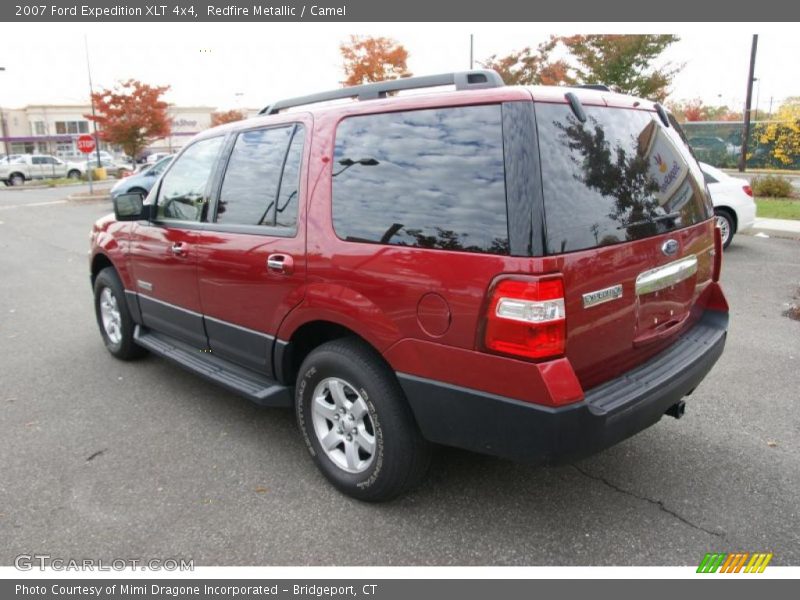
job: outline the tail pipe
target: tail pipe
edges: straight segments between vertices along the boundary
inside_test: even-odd
[[[682,400],[668,408],[665,414],[673,417],[679,419],[684,416],[686,409],[686,403]]]

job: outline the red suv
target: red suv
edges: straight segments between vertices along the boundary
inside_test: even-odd
[[[494,71],[473,71],[371,84],[278,102],[254,118],[204,131],[186,145],[145,199],[131,193],[114,199],[115,215],[98,220],[92,231],[91,273],[98,324],[107,348],[117,358],[130,359],[150,350],[262,405],[292,407],[314,462],[338,489],[361,500],[385,500],[406,491],[425,475],[433,442],[517,460],[544,462],[569,460],[605,448],[657,422],[663,414],[682,416],[684,402],[723,353],[729,312],[719,281],[722,252],[703,175],[674,119],[659,105],[599,88],[506,87]],[[451,87],[404,95],[403,89]]]

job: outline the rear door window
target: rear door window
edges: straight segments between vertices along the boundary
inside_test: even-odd
[[[688,148],[673,127],[665,128],[655,113],[639,110],[585,106],[587,121],[581,123],[567,105],[537,103],[536,114],[541,159],[548,253],[553,254],[636,240],[692,225],[710,217],[711,210],[701,171]]]
[[[352,117],[344,120],[337,129],[333,169],[333,228],[340,238],[349,241],[460,251],[505,254],[509,252],[501,107],[496,105],[421,110]]]
[[[280,192],[281,177],[285,166],[287,150],[295,129],[293,125],[245,131],[238,134],[224,176],[217,207],[216,222],[224,224],[259,225],[274,225],[276,201]]]

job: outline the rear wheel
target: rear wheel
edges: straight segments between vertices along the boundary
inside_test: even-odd
[[[430,444],[422,438],[401,388],[394,374],[375,351],[358,339],[342,339],[323,344],[310,353],[301,366],[296,386],[296,407],[297,421],[309,451],[318,467],[334,486],[344,493],[360,500],[375,502],[389,500],[413,488],[424,476],[430,463]]]
[[[723,248],[727,248],[730,244],[734,236],[734,232],[735,228],[733,218],[731,214],[728,210],[719,208],[720,209],[715,209],[715,216],[716,226],[720,228]]]
[[[98,274],[95,280],[94,291],[96,316],[101,335],[108,351],[117,358],[124,360],[130,360],[143,356],[147,351],[134,343],[133,339],[134,323],[127,306],[124,294],[124,288],[115,270],[111,267],[107,267]]]

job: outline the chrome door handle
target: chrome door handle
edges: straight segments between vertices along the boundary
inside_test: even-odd
[[[171,252],[176,256],[186,256],[186,247],[184,243],[174,243],[171,247]]]
[[[268,256],[266,263],[268,271],[276,273],[287,274],[292,273],[293,262],[292,257],[284,254],[273,254]]]

